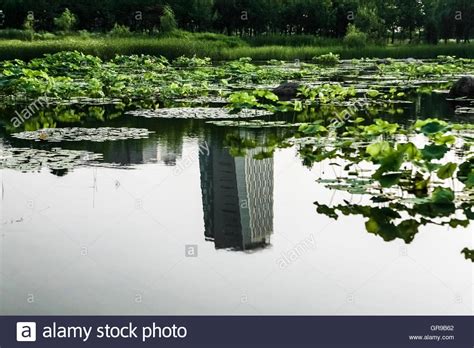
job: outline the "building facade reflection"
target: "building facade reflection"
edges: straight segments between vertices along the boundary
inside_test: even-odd
[[[211,139],[209,145],[209,154],[200,153],[200,163],[201,185],[204,215],[205,231],[205,239],[214,242],[216,249],[249,250],[267,247],[270,243],[270,236],[273,231],[273,158],[257,160],[253,157],[259,152],[259,148],[247,150],[246,157],[233,157],[229,154],[229,150],[216,140]]]

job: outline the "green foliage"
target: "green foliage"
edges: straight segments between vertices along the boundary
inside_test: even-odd
[[[457,164],[455,163],[450,162],[442,166],[438,169],[437,174],[439,178],[444,180],[445,179],[451,178],[455,172],[457,168]]]
[[[366,47],[367,43],[367,34],[364,33],[359,30],[353,25],[349,25],[347,31],[347,33],[344,38],[343,43],[344,41],[344,46],[348,48],[359,49]]]
[[[432,144],[430,145],[426,145],[421,151],[422,156],[425,160],[429,161],[442,159],[445,155],[449,149],[446,145],[440,145]]]
[[[33,39],[34,35],[33,31],[30,29],[31,30],[13,29],[0,29],[0,39],[6,39],[21,40],[30,41]]]
[[[469,248],[464,248],[461,252],[464,256],[465,258],[474,262],[474,250],[468,249]]]
[[[474,187],[474,157],[471,157],[459,166],[459,170],[457,176],[458,180],[465,184],[466,186],[470,187]]]
[[[303,134],[307,136],[310,135],[312,136],[321,135],[327,134],[328,130],[327,128],[322,125],[317,123],[312,123],[314,124],[302,124],[298,129],[298,131],[303,133]]]
[[[58,18],[54,18],[54,25],[60,30],[67,32],[71,31],[76,24],[77,22],[77,18],[67,7]]]
[[[176,66],[187,67],[199,67],[210,66],[212,62],[210,58],[200,58],[195,55],[191,58],[184,56],[179,57],[172,63]]]
[[[256,108],[265,109],[271,111],[276,111],[277,107],[273,103],[278,101],[278,97],[273,93],[269,91],[263,90],[255,90],[252,92],[240,92],[232,93],[229,97],[229,108],[234,112],[238,112],[244,109],[249,109]]]
[[[177,29],[177,21],[176,21],[173,9],[169,6],[165,6],[163,11],[163,15],[160,18],[160,28],[163,33],[168,33],[172,32]]]
[[[342,42],[341,38],[335,38],[323,37],[315,35],[302,34],[300,35],[297,34],[293,35],[269,34],[259,35],[246,37],[242,38],[247,42],[253,47],[270,46],[276,46],[299,47],[307,46],[308,47],[329,47],[340,46]]]
[[[113,37],[127,37],[131,35],[131,33],[130,28],[124,25],[121,25],[117,23],[115,23],[113,28],[110,30],[108,34]]]
[[[452,189],[448,188],[438,187],[436,187],[433,192],[432,194],[431,201],[436,204],[452,204],[455,198],[455,195]]]
[[[0,92],[11,105],[45,95],[62,104],[78,101],[114,103],[129,107],[144,106],[149,108],[196,102],[187,97],[228,99],[228,108],[235,112],[245,109],[260,109],[274,113],[270,120],[225,123],[221,125],[243,128],[279,127],[278,131],[286,132],[284,141],[295,145],[304,164],[309,166],[319,162],[324,166],[336,166],[340,169],[333,180],[318,179],[330,189],[343,190],[351,194],[364,194],[372,199],[371,207],[349,204],[333,207],[318,205],[318,212],[337,219],[338,214],[364,216],[366,231],[389,241],[399,238],[408,243],[413,240],[421,227],[431,223],[452,227],[467,226],[473,217],[471,196],[474,183],[472,136],[466,129],[473,129],[471,124],[456,124],[436,119],[417,120],[414,124],[390,120],[385,111],[399,101],[414,100],[417,92],[416,87],[405,86],[405,82],[416,74],[422,73],[434,78],[473,68],[473,61],[444,57],[437,61],[428,63],[430,72],[421,72],[408,64],[389,63],[387,69],[378,67],[374,60],[353,61],[351,67],[347,64],[333,68],[324,68],[316,64],[302,63],[297,67],[281,61],[270,61],[271,66],[255,63],[248,57],[213,65],[210,59],[199,55],[176,56],[172,63],[164,57],[149,55],[119,55],[107,60],[79,52],[68,51],[26,61],[13,60],[1,63]],[[62,112],[54,113],[44,112],[24,123],[25,130],[52,127],[61,122],[81,122],[87,117],[99,121],[105,117],[102,108],[88,108],[86,113]],[[373,77],[365,83],[370,87],[362,92],[355,90],[353,83],[343,84],[326,81],[343,71],[342,77],[351,76],[362,67],[375,68]],[[310,84],[299,89],[298,101],[283,102],[269,89],[261,86],[296,80]],[[246,148],[256,148],[259,142],[241,137],[236,133],[225,139],[233,156],[244,156]],[[270,158],[277,146],[284,146],[282,142],[275,142],[258,151],[254,159]],[[400,83],[389,87],[377,82],[384,73],[396,76]],[[193,40],[183,38],[178,40],[193,44]],[[338,127],[333,127],[334,121],[341,121]]]
[[[274,83],[281,80],[296,78],[301,73],[288,70],[285,66],[273,67],[252,64],[250,59],[241,59],[217,66],[211,67],[211,60],[207,58],[191,57],[180,57],[171,64],[166,58],[146,55],[118,56],[109,61],[104,61],[97,57],[77,52],[66,51],[31,60],[27,63],[18,60],[3,62],[0,77],[0,91],[12,96],[10,102],[14,103],[16,97],[33,99],[41,95],[52,96],[65,101],[77,97],[108,98],[119,99],[126,103],[139,99],[149,102],[164,102],[180,97],[205,95],[209,89],[209,83],[219,84],[221,89],[229,84],[260,83]],[[247,95],[236,93],[232,96],[230,106],[236,110],[243,108],[258,108],[275,111],[287,109],[291,107],[279,101],[276,95],[266,90],[255,90]]]
[[[376,7],[374,6],[363,5],[359,7],[355,20],[354,26],[350,25],[346,36],[347,39],[346,44],[351,47],[347,41],[351,42],[351,43],[356,45],[355,47],[362,47],[365,45],[359,46],[363,43],[355,43],[358,41],[363,41],[364,39],[362,37],[364,32],[366,35],[365,41],[368,38],[373,41],[377,41],[382,38],[383,39],[386,37],[384,32],[385,28],[382,19],[379,15]],[[355,38],[359,36],[358,40]]]
[[[34,32],[35,28],[35,21],[33,16],[29,14],[28,14],[23,23],[23,25],[22,27],[24,31],[30,32]]]
[[[337,83],[332,84],[326,83],[319,86],[311,88],[312,87],[302,86],[299,91],[299,95],[310,101],[316,102],[320,104],[326,104],[337,101],[343,101],[349,98],[354,96],[356,92],[353,87],[344,87]]]
[[[368,46],[362,49],[343,49],[343,47],[285,47],[279,46],[257,47],[249,47],[241,38],[215,34],[193,33],[188,33],[184,36],[175,37],[176,31],[165,35],[156,37],[134,33],[133,37],[112,37],[94,33],[88,34],[87,41],[77,35],[65,35],[60,37],[28,34],[25,40],[34,37],[42,40],[37,42],[10,40],[2,40],[0,47],[0,60],[17,59],[27,60],[40,57],[47,53],[78,50],[86,54],[93,54],[105,59],[113,58],[115,54],[137,54],[162,55],[170,59],[175,59],[183,55],[188,56],[209,57],[216,61],[234,60],[243,57],[249,57],[258,61],[267,61],[272,59],[283,60],[310,60],[314,57],[332,52],[340,55],[341,59],[349,59],[366,57],[383,58],[389,57],[396,58],[412,57],[417,58],[435,58],[439,55],[444,55],[474,58],[474,43],[462,45],[451,44],[434,46],[427,45],[419,46],[392,46],[388,47],[374,46]],[[441,75],[443,70],[448,71],[454,71],[448,66],[442,69],[443,63],[428,73],[425,68],[415,68],[433,64],[427,63],[421,65],[417,63],[413,69],[413,78],[420,74],[417,69],[427,76]],[[385,67],[387,74],[391,73],[391,64]]]
[[[338,54],[333,54],[331,51],[330,53],[321,55],[320,56],[316,56],[312,58],[313,63],[320,65],[329,66],[336,66],[340,61],[340,55]]]
[[[438,121],[434,121],[432,122],[424,123],[423,126],[420,127],[421,132],[427,135],[438,133],[443,131],[446,130],[446,123],[443,124]],[[421,124],[420,122],[419,125]]]
[[[39,31],[51,31],[54,25],[52,18],[59,15],[67,6],[77,15],[82,30],[108,32],[115,23],[130,25],[127,16],[140,9],[144,18],[131,29],[150,31],[160,27],[159,19],[163,7],[168,6],[174,11],[177,26],[184,30],[195,32],[214,31],[244,37],[252,45],[280,45],[298,47],[307,46],[320,47],[335,46],[347,34],[348,12],[355,13],[354,24],[373,41],[381,42],[387,39],[412,42],[424,35],[428,43],[437,43],[437,38],[463,40],[467,42],[471,35],[474,25],[469,16],[473,14],[474,5],[472,1],[450,0],[387,0],[383,1],[365,0],[341,0],[337,1],[325,0],[312,1],[304,0],[257,0],[251,1],[237,0],[230,2],[226,0],[147,0],[118,2],[110,0],[96,1],[75,1],[57,0],[55,1],[4,1],[1,6],[3,11],[8,14],[5,25],[9,28],[21,29],[24,19],[24,14],[29,10],[44,17],[36,23]],[[455,20],[457,11],[463,14],[463,20]],[[244,9],[248,15],[245,21],[240,18]]]
[[[412,126],[404,130],[390,126],[394,124],[380,122],[364,126],[346,126],[345,137],[355,137],[354,141],[336,141],[334,136],[312,132],[313,137],[321,138],[321,142],[316,142],[317,150],[308,144],[298,152],[306,163],[322,162],[328,159],[341,159],[336,164],[346,171],[345,175],[340,174],[333,180],[317,180],[331,189],[344,190],[351,194],[370,194],[373,205],[361,205],[348,202],[333,207],[316,202],[317,212],[337,220],[340,215],[359,215],[364,217],[367,232],[378,236],[387,241],[398,239],[411,243],[420,231],[420,227],[427,225],[448,226],[452,228],[467,227],[474,218],[471,195],[474,187],[474,158],[469,158],[459,166],[454,162],[436,163],[432,161],[442,161],[448,151],[455,152],[455,142],[439,145],[435,144],[441,135],[457,137],[449,132],[470,129],[469,125],[456,125],[435,119],[419,120]],[[371,162],[376,166],[369,180],[365,174],[366,170],[347,172],[352,168],[359,166],[362,160]],[[414,136],[425,145],[420,149],[412,142],[403,143],[395,140],[400,132],[409,137]],[[366,146],[356,145],[361,136],[366,137],[370,134],[376,141]],[[462,252],[466,258],[473,261],[472,250],[465,248]],[[453,190],[457,185],[452,184],[457,172],[457,179],[466,186]],[[432,180],[432,173],[435,169],[438,179]],[[468,153],[473,144],[468,144],[464,150]],[[379,127],[381,131],[373,131]],[[367,127],[373,130],[367,132]]]
[[[390,123],[387,121],[380,119],[376,119],[374,123],[370,125],[366,126],[359,126],[360,136],[369,136],[390,135],[394,135],[400,127],[398,124]]]

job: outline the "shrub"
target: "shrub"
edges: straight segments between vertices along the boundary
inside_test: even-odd
[[[84,30],[80,30],[77,32],[79,37],[82,38],[90,38],[92,37],[92,33],[88,32],[90,31]]]
[[[33,39],[34,33],[32,30],[11,29],[10,29],[1,29],[0,32],[0,39],[9,39],[22,40],[26,40],[30,41]]]
[[[164,9],[163,14],[160,18],[160,28],[162,32],[167,33],[171,32],[177,29],[177,24],[174,13],[170,6],[165,6]]]
[[[167,33],[162,34],[164,33],[155,32],[157,33],[150,32],[149,34],[153,35],[154,34],[158,34],[158,36],[163,37],[170,38],[189,39],[195,34],[190,33],[190,32],[179,29],[177,29]]]
[[[343,42],[345,47],[350,48],[364,48],[367,44],[367,34],[364,33],[359,30],[353,25],[349,25],[348,28],[346,36],[344,38]]]
[[[355,18],[354,24],[357,29],[366,34],[368,39],[372,42],[384,42],[385,40],[386,29],[381,18],[378,13],[376,7],[371,6],[367,5],[362,5],[359,9]]]
[[[130,28],[124,25],[122,25],[115,23],[113,27],[109,32],[108,34],[111,36],[116,37],[126,37],[131,35]]]
[[[209,41],[221,44],[227,47],[236,47],[245,46],[248,44],[239,37],[212,33],[204,32],[202,33],[194,33],[192,34],[194,39],[199,40]]]
[[[56,35],[52,33],[45,32],[43,33],[34,33],[34,39],[37,40],[48,40],[57,39],[57,37]]]
[[[333,54],[331,51],[330,53],[317,56],[313,57],[312,60],[315,64],[330,66],[334,66],[338,64],[340,62],[340,58],[339,54]]]
[[[173,63],[175,66],[186,67],[199,67],[210,66],[212,62],[210,58],[206,57],[204,58],[200,58],[195,55],[191,58],[184,56],[178,57],[175,61],[174,59]]]
[[[439,29],[435,20],[433,19],[428,19],[425,25],[424,31],[426,42],[432,44],[438,44],[439,38]]]
[[[54,19],[54,23],[56,27],[60,30],[65,31],[67,32],[71,30],[77,22],[77,18],[67,7],[62,14],[58,17]]]
[[[252,46],[287,46],[296,47],[307,46],[312,47],[316,46],[320,47],[339,46],[343,39],[335,38],[320,37],[318,36],[305,34],[297,35],[281,35],[269,34],[267,35],[261,35],[245,37],[243,39],[248,42]]]
[[[33,15],[28,14],[23,24],[23,29],[28,32],[34,32],[34,19]]]

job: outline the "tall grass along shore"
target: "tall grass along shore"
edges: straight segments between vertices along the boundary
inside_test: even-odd
[[[118,54],[140,54],[161,55],[171,59],[184,55],[188,56],[209,57],[216,61],[237,59],[244,56],[259,60],[279,59],[284,60],[308,60],[315,56],[332,52],[340,55],[342,59],[347,59],[367,57],[380,58],[403,58],[410,57],[424,59],[434,58],[440,55],[446,55],[467,58],[474,58],[474,44],[457,44],[453,43],[434,45],[419,45],[367,46],[363,48],[352,49],[346,48],[341,44],[333,43],[329,46],[317,46],[307,45],[298,47],[287,45],[273,45],[255,46],[256,42],[249,43],[243,40],[223,40],[203,37],[175,38],[132,37],[122,38],[104,36],[91,38],[71,37],[58,37],[54,39],[35,40],[33,41],[6,39],[0,40],[0,60],[15,59],[27,60],[42,56],[47,53],[76,50],[87,54],[91,54],[104,58],[111,58]]]

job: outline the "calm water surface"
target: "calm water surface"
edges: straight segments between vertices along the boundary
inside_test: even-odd
[[[100,166],[82,166],[69,171],[51,171],[47,167],[35,172],[21,172],[9,169],[0,170],[2,186],[0,249],[0,314],[467,314],[473,311],[473,266],[459,253],[464,247],[473,245],[471,227],[456,230],[429,225],[422,228],[409,246],[400,240],[387,243],[379,237],[366,232],[363,217],[343,216],[336,221],[316,212],[314,201],[330,205],[345,203],[370,204],[369,198],[330,190],[314,181],[334,168],[324,162],[310,169],[303,165],[294,148],[278,149],[273,157],[262,160],[253,159],[259,149],[249,150],[244,157],[234,157],[229,153],[228,134],[265,141],[282,130],[251,131],[216,127],[198,121],[145,120],[125,117],[106,125],[144,127],[155,131],[148,139],[99,143],[79,142],[40,145],[14,140],[4,135],[2,145],[89,150],[104,155]],[[447,112],[446,105],[436,105],[427,97],[424,108],[411,110],[413,116],[438,116]]]

